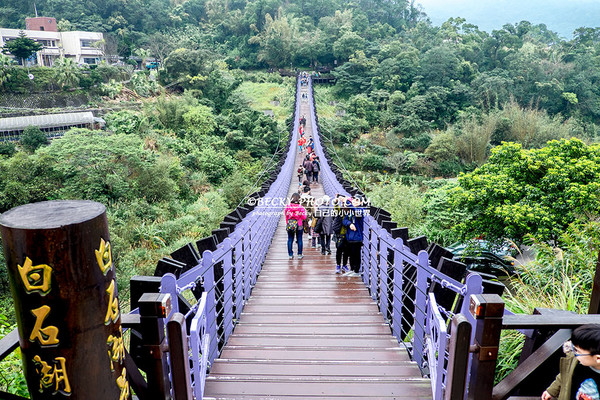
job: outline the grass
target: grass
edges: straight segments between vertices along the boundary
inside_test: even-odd
[[[336,118],[336,106],[330,103],[337,101],[333,93],[333,86],[328,86],[314,85],[314,95],[316,104],[316,108],[319,116],[319,118]]]
[[[235,90],[240,94],[248,101],[250,107],[255,110],[262,112],[272,110],[276,121],[283,122],[289,117],[289,111],[294,99],[294,88],[292,79],[286,79],[283,85],[269,82],[261,83],[245,81]],[[279,101],[279,105],[274,105],[272,101]]]

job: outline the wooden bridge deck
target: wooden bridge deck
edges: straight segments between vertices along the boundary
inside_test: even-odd
[[[335,255],[321,255],[319,249],[311,248],[307,235],[304,235],[304,259],[298,260],[296,256],[297,246],[294,242],[294,260],[288,260],[285,221],[282,217],[261,273],[238,323],[219,359],[215,361],[206,382],[205,399],[273,399],[277,398],[316,399],[432,399],[429,379],[423,379],[417,366],[395,340],[364,285],[358,277],[348,277],[335,274]],[[300,112],[307,117],[307,137],[311,136],[308,105],[302,103]],[[323,188],[318,184],[311,189],[315,198],[323,195]],[[294,173],[290,194],[298,188],[298,180]],[[298,166],[302,155],[298,155],[296,161]]]

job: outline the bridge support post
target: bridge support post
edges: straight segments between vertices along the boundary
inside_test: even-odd
[[[147,392],[149,400],[171,400],[170,390],[169,373],[166,353],[167,349],[165,337],[165,325],[164,321],[171,311],[171,295],[163,293],[146,293],[140,298],[139,303],[140,321],[143,344],[151,358],[150,358],[146,369],[148,386]]]
[[[504,311],[504,301],[496,294],[479,294],[477,295],[471,295],[469,311],[476,320],[474,336],[476,352],[472,357],[468,395],[467,400],[491,399],[494,382],[494,376],[498,354],[500,336]]]
[[[90,201],[50,201],[19,206],[0,216],[0,226],[17,320],[24,372],[31,398],[35,400],[58,399],[114,400],[131,398],[125,363],[126,356],[121,325],[121,316],[105,208],[102,204]]]
[[[180,313],[174,313],[167,325],[167,330],[169,341],[170,360],[172,369],[171,372],[174,400],[192,400],[193,398],[191,387],[191,376],[189,356],[186,328],[186,321],[184,315]]]
[[[448,365],[446,379],[446,385],[444,393],[444,400],[463,400],[465,396],[468,368],[470,342],[472,326],[463,314],[456,314],[451,321]]]

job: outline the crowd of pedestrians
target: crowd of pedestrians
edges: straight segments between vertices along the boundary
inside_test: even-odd
[[[297,143],[299,152],[302,156],[302,163],[297,167],[298,190],[294,193],[285,209],[286,228],[288,235],[288,256],[290,260],[294,258],[294,241],[297,242],[297,256],[299,260],[303,259],[303,235],[307,235],[307,245],[320,250],[322,256],[332,255],[332,244],[335,248],[335,273],[350,276],[359,276],[360,272],[364,221],[364,210],[361,198],[350,198],[339,194],[333,199],[326,195],[316,198],[312,195],[312,188],[319,183],[321,168],[320,160],[315,151],[315,143],[313,137],[306,134],[306,118],[304,114],[298,119],[299,138]],[[308,86],[308,74],[304,72],[301,77],[301,87]],[[309,97],[304,91],[300,94],[303,99]]]

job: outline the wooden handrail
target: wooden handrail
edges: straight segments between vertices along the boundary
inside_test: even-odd
[[[0,360],[4,359],[16,349],[19,345],[19,336],[18,329],[15,329],[9,333],[3,338],[0,341]]]
[[[600,315],[580,314],[575,314],[567,312],[563,315],[523,315],[519,314],[511,315],[505,315],[502,320],[502,329],[512,329],[516,330],[521,329],[538,329],[542,328],[547,329],[551,328],[558,329],[573,329],[579,326],[589,324],[600,324]]]

